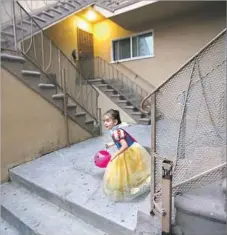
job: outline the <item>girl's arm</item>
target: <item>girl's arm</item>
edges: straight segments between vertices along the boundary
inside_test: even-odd
[[[115,159],[115,158],[126,150],[128,149],[128,145],[125,139],[121,139],[120,142],[122,147],[114,154],[112,160],[111,161]]]
[[[109,143],[105,144],[105,146],[107,149],[114,146],[115,145],[112,141],[112,143]]]

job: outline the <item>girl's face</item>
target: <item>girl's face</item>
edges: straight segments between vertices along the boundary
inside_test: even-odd
[[[107,115],[104,116],[104,123],[105,129],[106,127],[109,131],[110,130],[115,126],[117,125],[117,120],[114,120],[111,116],[107,114]]]

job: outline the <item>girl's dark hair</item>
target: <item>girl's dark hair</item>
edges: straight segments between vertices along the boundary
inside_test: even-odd
[[[118,124],[121,124],[122,123],[119,112],[118,110],[111,109],[109,110],[104,114],[106,115],[110,115],[112,119],[117,120]]]

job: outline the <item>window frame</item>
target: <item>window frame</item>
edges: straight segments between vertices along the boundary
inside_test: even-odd
[[[154,30],[152,29],[150,30],[149,30],[134,34],[119,38],[113,39],[111,43],[111,63],[125,62],[129,61],[138,60],[142,59],[151,58],[155,56],[154,49]],[[141,35],[148,34],[148,33],[152,33],[153,45],[153,54],[151,55],[146,56],[142,56],[132,57],[133,52],[132,43],[133,40],[132,39],[133,37],[137,37]],[[124,39],[130,39],[130,55],[131,57],[126,59],[114,60],[114,42],[116,42]]]

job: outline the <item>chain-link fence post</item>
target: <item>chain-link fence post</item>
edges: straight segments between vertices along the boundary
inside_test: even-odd
[[[172,178],[173,162],[169,160],[163,160],[162,165],[162,207],[164,211],[163,212],[165,213],[162,213],[162,235],[170,235],[171,233],[172,212]]]

